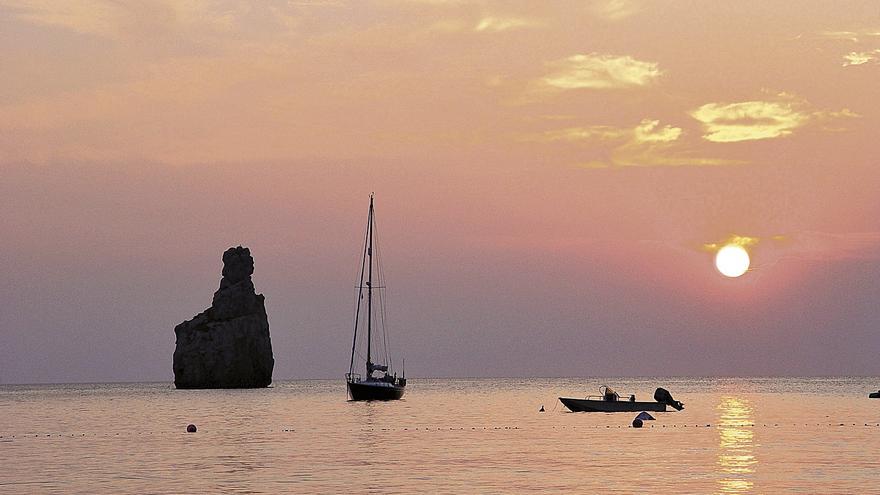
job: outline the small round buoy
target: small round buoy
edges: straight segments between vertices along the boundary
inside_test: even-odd
[[[186,429],[187,432],[189,433],[193,433],[197,432],[197,428],[196,425],[192,424],[189,424]]]
[[[542,404],[539,410],[539,412],[545,412],[544,406]]]
[[[633,428],[640,428],[643,426],[643,422],[641,419],[637,418],[633,420],[632,425]]]

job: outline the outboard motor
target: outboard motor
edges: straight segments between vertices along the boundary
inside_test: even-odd
[[[679,401],[674,400],[672,396],[666,389],[662,388],[657,388],[654,394],[655,401],[666,404],[675,409],[680,411],[684,408],[683,404]]]

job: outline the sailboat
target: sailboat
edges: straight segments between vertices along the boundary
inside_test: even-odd
[[[371,193],[367,227],[360,273],[351,356],[349,372],[345,375],[348,395],[352,401],[373,400],[397,400],[403,397],[406,385],[405,370],[400,377],[394,372],[388,350],[388,341],[385,326],[385,306],[382,292],[384,288],[384,279],[380,271],[378,243],[374,240],[376,233],[373,195]],[[362,376],[354,371],[357,356],[364,359],[366,375]],[[358,351],[359,329],[362,337],[365,330],[366,352],[365,356]],[[383,351],[381,358],[373,351]],[[382,358],[385,364],[373,360]],[[374,349],[374,340],[377,341]]]

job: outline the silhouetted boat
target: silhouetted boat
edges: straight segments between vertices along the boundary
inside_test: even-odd
[[[869,398],[880,398],[880,391],[876,392],[869,393]]]
[[[345,375],[347,384],[347,392],[350,399],[355,401],[366,400],[398,400],[404,395],[406,380],[405,376],[397,377],[392,368],[385,326],[385,306],[381,291],[384,287],[384,280],[380,270],[378,243],[374,242],[375,232],[375,222],[373,198],[371,193],[367,228],[360,274],[350,366],[349,372]],[[376,345],[377,349],[383,350],[385,364],[380,364],[373,361],[373,340],[378,335],[381,339],[381,345]],[[358,351],[358,343],[359,327],[366,332],[366,355],[362,356]],[[354,371],[356,356],[365,359],[366,376],[362,377]],[[366,312],[362,314],[362,303],[366,295]],[[374,326],[378,327],[379,332],[374,331]],[[378,304],[374,307],[374,297]],[[374,285],[374,279],[379,285]],[[378,372],[382,375],[374,376]]]
[[[572,412],[635,412],[646,411],[665,412],[668,405],[678,410],[683,409],[683,403],[674,400],[666,389],[658,388],[655,394],[655,402],[636,402],[634,394],[625,400],[621,400],[619,394],[609,387],[601,386],[599,396],[589,396],[584,399],[559,397],[560,401]]]

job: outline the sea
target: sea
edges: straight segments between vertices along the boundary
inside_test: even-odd
[[[581,378],[410,379],[404,400],[393,402],[349,402],[343,379],[280,381],[263,390],[175,390],[171,383],[0,385],[0,493],[5,494],[179,494],[183,493],[312,494],[634,493],[677,494],[849,494],[880,493],[880,399],[868,399],[868,393],[880,389],[880,377],[776,378],[589,377]],[[571,413],[556,398],[595,395],[604,384],[640,400],[652,400],[655,387],[665,387],[686,409],[656,414],[640,428],[632,428],[634,413]],[[197,427],[195,434],[185,431],[190,423]]]

